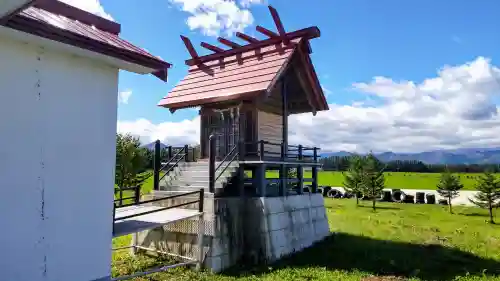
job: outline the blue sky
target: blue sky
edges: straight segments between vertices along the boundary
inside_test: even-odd
[[[294,30],[314,25],[320,27],[322,34],[320,38],[312,41],[313,53],[312,58],[324,87],[329,90],[328,101],[347,105],[360,96],[355,92],[348,90],[353,82],[366,81],[377,75],[389,76],[396,80],[401,79],[419,81],[435,73],[437,69],[446,64],[460,64],[479,55],[493,57],[500,52],[500,38],[498,34],[500,1],[481,1],[482,5],[477,5],[475,1],[438,1],[352,0],[336,1],[314,0],[304,1],[294,0],[295,6],[288,0],[270,0],[270,4],[277,8],[287,30]],[[122,72],[120,79],[120,90],[131,89],[133,93],[128,104],[119,108],[120,119],[129,120],[143,116],[154,122],[175,121],[190,117],[195,113],[188,111],[181,111],[171,116],[166,109],[156,108],[156,104],[188,71],[183,61],[189,57],[178,35],[187,35],[195,42],[205,41],[216,44],[215,36],[203,36],[199,30],[191,31],[185,22],[188,14],[166,0],[143,1],[127,0],[127,6],[121,1],[103,0],[102,5],[122,26],[124,37],[174,64],[169,77],[169,82],[165,84],[151,77],[147,78]],[[256,23],[268,27],[274,26],[266,5],[257,5],[250,8]],[[245,30],[250,33],[254,32],[254,24]]]
[[[270,28],[274,27],[266,3],[275,7],[279,12],[286,29],[290,31],[314,25],[320,28],[322,35],[311,42],[313,51],[312,59],[326,93],[331,110],[313,118],[309,115],[293,117],[300,126],[291,129],[292,139],[325,146],[330,150],[386,150],[407,151],[474,146],[500,145],[500,141],[489,135],[488,125],[497,126],[496,108],[500,87],[496,84],[500,46],[500,35],[496,29],[500,24],[500,2],[492,0],[476,1],[429,0],[409,1],[383,0],[379,1],[367,0],[272,0],[264,1],[235,0],[235,6],[252,14],[253,22],[243,30],[253,36],[256,24]],[[119,105],[119,130],[127,130],[147,138],[170,138],[166,124],[177,126],[183,120],[195,122],[197,111],[184,109],[171,115],[166,109],[159,108],[155,105],[188,71],[183,61],[189,57],[179,35],[187,35],[197,47],[202,40],[217,45],[216,36],[204,35],[204,28],[193,28],[187,24],[188,18],[204,13],[190,10],[185,4],[199,3],[206,8],[219,0],[130,0],[124,1],[100,0],[104,10],[123,26],[121,36],[174,64],[166,84],[151,76],[143,76],[123,72],[120,76],[119,91],[131,90],[129,101]],[[327,138],[317,133],[310,133],[311,128],[322,123],[340,136]],[[411,138],[411,143],[391,143],[385,139],[401,135]],[[387,131],[383,137],[374,137],[374,130]],[[442,86],[429,88],[425,81],[435,82]],[[148,121],[146,132],[137,125],[138,120],[142,120],[141,127]],[[420,116],[424,109],[431,110],[432,114]],[[480,119],[475,111],[488,113]],[[385,123],[374,123],[373,119],[385,120]],[[401,127],[400,123],[415,124]],[[176,133],[176,137],[181,138],[183,133]],[[472,140],[469,135],[479,135]],[[402,97],[394,96],[402,91]],[[486,130],[478,133],[478,127]],[[227,36],[222,29],[220,35]]]

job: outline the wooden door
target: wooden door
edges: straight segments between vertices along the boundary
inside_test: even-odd
[[[203,152],[203,157],[207,158],[209,154],[209,144],[208,139],[210,135],[213,135],[213,141],[215,141],[216,151],[216,160],[222,160],[227,155],[238,142],[239,136],[239,116],[236,116],[236,110],[232,109],[227,111],[215,112],[206,117],[206,121],[202,123],[202,133],[202,146],[204,146]]]

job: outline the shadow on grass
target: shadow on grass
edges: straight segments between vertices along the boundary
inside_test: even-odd
[[[376,206],[377,211],[378,209],[383,210],[400,210],[402,209],[398,207],[384,206]],[[363,208],[367,208],[372,209],[372,206],[366,205],[360,205],[357,207]]]
[[[460,215],[474,217],[489,217],[489,214],[477,213],[459,213]]]
[[[379,210],[400,210],[402,209],[398,207],[384,206],[376,206],[376,209]],[[359,205],[355,207],[362,208],[367,208],[372,209],[372,206],[366,205]],[[326,209],[339,209],[338,207],[332,206],[325,206]]]
[[[456,276],[474,275],[478,276],[487,275],[500,276],[500,261],[479,257],[469,253],[439,245],[425,245],[379,240],[366,237],[356,236],[338,232],[312,247],[283,259],[270,266],[259,266],[251,268],[234,267],[223,273],[230,276],[259,275],[285,268],[301,268],[320,267],[329,270],[341,270],[352,271],[356,270],[382,276],[416,277],[427,280],[454,280]]]

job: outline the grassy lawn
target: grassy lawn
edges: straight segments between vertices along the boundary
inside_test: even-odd
[[[430,189],[434,190],[439,180],[440,174],[436,173],[415,173],[393,172],[385,173],[386,187],[389,188],[414,189]],[[342,172],[326,171],[318,171],[319,185],[334,186],[343,186],[344,176]],[[481,174],[463,174],[458,174],[462,183],[464,186],[464,190],[474,190],[475,179]],[[267,176],[271,178],[278,178],[278,172],[268,172]],[[303,174],[305,178],[311,178],[311,172],[307,172]]]
[[[272,265],[255,268],[237,267],[222,274],[198,273],[182,268],[134,280],[177,280],[235,281],[252,280],[325,280],[459,280],[500,280],[500,225],[485,224],[486,212],[478,208],[455,207],[455,214],[448,214],[446,206],[432,205],[419,205],[388,203],[379,203],[379,209],[374,213],[365,201],[362,206],[356,207],[353,200],[325,199],[327,215],[333,235],[315,246]],[[113,258],[113,274],[126,274],[152,266],[157,262],[154,258],[132,258],[125,252],[117,252]],[[128,245],[130,237],[123,237],[114,241],[114,246]]]
[[[141,195],[147,194],[151,192],[154,186],[153,175],[145,180],[141,186]],[[123,198],[132,197],[134,196],[134,192],[128,190],[123,192]],[[132,203],[134,201],[130,200],[123,200],[124,204]],[[115,193],[115,199],[119,199],[119,193]],[[142,174],[147,174],[153,172],[151,171],[147,171]],[[116,184],[114,188],[118,187]],[[163,175],[163,173],[160,174]]]

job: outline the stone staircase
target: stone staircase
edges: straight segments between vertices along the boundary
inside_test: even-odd
[[[207,194],[209,191],[209,162],[205,160],[200,160],[196,162],[181,162],[166,176],[160,181],[160,191],[183,192],[189,192],[199,190],[203,188]],[[215,183],[215,194],[220,194],[227,183],[236,175],[239,165],[237,161],[235,161],[229,164],[225,161],[216,173],[216,178],[227,165],[228,167]],[[216,162],[215,166],[217,167],[221,162]]]

